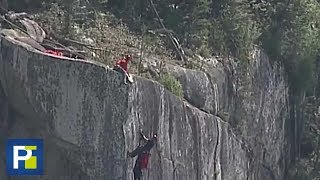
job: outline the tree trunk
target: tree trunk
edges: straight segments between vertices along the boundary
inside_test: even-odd
[[[186,63],[186,59],[187,60],[181,47],[181,46],[176,38],[167,30],[162,21],[161,18],[160,18],[158,13],[152,0],[149,0],[149,2],[151,6],[153,9],[154,13],[155,13],[158,20],[161,26],[166,33],[172,44],[175,48],[175,50],[180,59],[181,60],[185,63]]]

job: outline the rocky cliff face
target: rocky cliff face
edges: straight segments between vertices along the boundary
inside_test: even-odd
[[[131,179],[134,159],[126,159],[126,151],[134,149],[138,143],[138,130],[142,129],[149,134],[156,131],[159,135],[159,142],[152,152],[150,168],[146,175],[149,180],[204,180],[208,179],[225,180],[282,180],[285,173],[287,148],[288,136],[285,132],[285,123],[289,116],[288,95],[288,87],[281,67],[271,65],[266,56],[258,50],[253,53],[253,59],[244,78],[238,65],[233,63],[225,64],[215,61],[206,67],[206,71],[187,70],[175,67],[171,69],[183,85],[187,102],[178,98],[157,83],[140,77],[135,77],[135,83],[127,86],[121,83],[122,76],[98,63],[68,59],[61,59],[35,52],[29,48],[7,39],[1,39],[0,72],[1,85],[0,94],[0,113],[1,131],[0,148],[3,153],[6,137],[44,138],[45,146],[45,177],[13,177],[9,179],[78,179],[113,180]],[[5,163],[0,161],[0,179],[8,179],[5,175]],[[240,129],[239,133],[234,133],[234,129]],[[2,160],[6,154],[0,154]],[[221,112],[227,116],[221,116]]]
[[[232,125],[239,136],[244,141],[251,158],[250,161],[250,170],[252,173],[249,177],[256,179],[284,179],[286,160],[287,146],[288,148],[287,139],[289,136],[286,132],[286,123],[290,120],[289,107],[289,90],[284,71],[282,67],[276,64],[271,65],[267,56],[259,49],[255,49],[252,53],[251,60],[245,67],[235,60],[228,59],[220,61],[216,59],[212,59],[208,66],[204,67],[204,71],[188,70],[177,67],[170,67],[166,69],[173,71],[175,75],[182,83],[186,99],[198,108],[222,118],[225,121]]]

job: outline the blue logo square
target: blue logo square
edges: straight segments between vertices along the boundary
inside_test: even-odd
[[[7,174],[10,175],[43,175],[43,164],[44,160],[43,153],[43,140],[41,139],[8,139],[7,141],[6,152],[6,158]]]

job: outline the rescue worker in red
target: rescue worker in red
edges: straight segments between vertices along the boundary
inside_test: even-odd
[[[142,174],[142,169],[147,169],[149,160],[150,155],[151,157],[150,151],[156,143],[157,141],[157,134],[154,134],[152,138],[150,139],[149,139],[140,132],[140,140],[146,141],[144,142],[146,143],[142,146],[137,147],[134,151],[128,153],[127,155],[132,158],[136,156],[138,156],[136,160],[135,165],[133,170],[134,176],[134,180],[141,180]]]
[[[128,55],[126,55],[122,58],[116,61],[116,63],[113,69],[119,72],[119,71],[123,73],[124,73],[124,84],[127,84],[128,68],[128,63],[132,60],[132,56],[127,54]]]

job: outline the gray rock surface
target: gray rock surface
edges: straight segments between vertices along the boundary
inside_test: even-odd
[[[251,59],[246,66],[242,66],[236,60],[228,59],[211,59],[208,65],[204,67],[204,71],[184,69],[180,67],[168,66],[166,70],[171,73],[181,82],[184,92],[185,98],[193,105],[205,111],[218,116],[229,123],[241,134],[253,157],[253,165],[256,169],[254,172],[254,179],[284,179],[285,164],[286,146],[287,141],[290,137],[286,134],[286,124],[290,117],[289,109],[289,87],[285,77],[285,73],[283,68],[275,63],[272,65],[266,55],[260,49],[255,49],[252,53]]]
[[[237,66],[214,64],[205,73],[181,69],[176,72],[184,86],[186,99],[190,102],[185,102],[173,95],[157,83],[140,77],[135,77],[135,83],[126,87],[122,82],[122,76],[100,64],[88,61],[78,61],[70,59],[61,59],[36,52],[29,47],[24,47],[2,37],[0,56],[0,78],[5,97],[0,96],[0,102],[7,102],[6,108],[10,109],[8,115],[0,119],[1,129],[5,134],[0,140],[3,143],[7,137],[43,137],[45,142],[45,167],[46,175],[42,177],[11,177],[10,179],[60,179],[71,180],[75,179],[110,180],[131,179],[134,159],[127,159],[125,155],[127,150],[133,150],[138,143],[138,132],[140,128],[150,136],[153,131],[159,134],[159,142],[152,152],[150,168],[146,175],[149,180],[205,180],[209,179],[226,180],[254,180],[283,179],[285,169],[283,155],[288,150],[284,148],[287,138],[284,125],[288,115],[288,89],[281,69],[271,66],[267,58],[260,52],[255,52],[256,57],[251,66],[246,92],[251,94],[244,96],[239,90],[242,84],[238,82]],[[238,121],[242,121],[242,135],[236,135],[231,127]],[[221,110],[229,114],[229,119],[217,117]],[[9,179],[2,176],[5,164],[0,161],[0,179]],[[1,142],[0,152],[4,151],[5,145]],[[1,105],[0,109],[4,111],[5,107]],[[245,112],[240,116],[240,112]],[[234,72],[230,73],[231,68]]]

